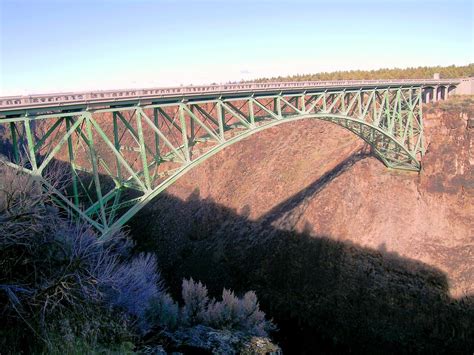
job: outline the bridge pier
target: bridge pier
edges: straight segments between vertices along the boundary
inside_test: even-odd
[[[447,99],[446,88],[445,86],[440,86],[439,91],[440,89],[440,100],[445,100]]]
[[[427,104],[428,103],[430,102],[430,90],[427,88],[426,87],[423,91],[423,103]]]
[[[424,94],[424,98],[423,103],[427,104],[429,103],[433,103],[438,101],[444,99],[444,94],[442,94],[442,91],[440,86],[435,86],[433,87],[427,87],[423,89]]]

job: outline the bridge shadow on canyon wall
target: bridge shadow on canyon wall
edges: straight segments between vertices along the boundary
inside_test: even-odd
[[[214,296],[218,296],[224,286],[239,292],[255,289],[263,309],[277,324],[279,329],[273,336],[287,354],[343,353],[431,353],[470,354],[474,348],[474,296],[458,299],[450,298],[447,277],[438,269],[414,260],[344,242],[336,241],[329,236],[311,234],[309,224],[306,232],[300,233],[284,230],[275,226],[291,227],[298,217],[298,210],[308,196],[314,196],[332,179],[366,156],[362,153],[352,156],[303,190],[274,208],[262,219],[255,221],[248,219],[248,208],[243,208],[241,213],[217,204],[213,200],[200,198],[198,189],[185,201],[166,193],[158,197],[132,220],[129,226],[139,251],[155,251],[158,255],[162,271],[174,296],[179,297],[182,277],[192,277],[205,283]]]
[[[314,196],[324,189],[326,185],[352,167],[356,163],[368,157],[372,156],[368,147],[364,147],[360,151],[353,154],[339,163],[333,168],[325,173],[309,185],[297,193],[280,203],[259,219],[265,228],[272,225],[282,229],[292,230],[296,225],[303,215],[308,205]],[[311,225],[307,227],[311,230]]]

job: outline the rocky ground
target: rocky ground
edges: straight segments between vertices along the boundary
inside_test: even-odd
[[[471,113],[463,113],[452,106],[448,112],[428,106],[425,114],[427,146],[422,173],[391,171],[370,155],[362,142],[351,133],[329,123],[314,121],[295,122],[267,130],[223,151],[182,178],[141,212],[129,225],[141,249],[153,249],[158,252],[165,276],[177,285],[184,276],[198,278],[216,290],[224,286],[240,290],[255,289],[267,314],[274,317],[282,330],[277,335],[285,351],[309,353],[316,348],[326,353],[338,350],[374,350],[378,346],[390,352],[397,350],[431,351],[444,344],[451,350],[464,351],[471,346],[474,315],[472,305],[474,290],[474,167]]]

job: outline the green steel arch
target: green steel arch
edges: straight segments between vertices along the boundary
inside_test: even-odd
[[[8,136],[12,154],[7,164],[32,175],[46,188],[54,192],[58,203],[92,225],[105,237],[123,225],[145,205],[188,171],[227,147],[265,129],[285,123],[303,119],[317,119],[332,122],[353,132],[371,146],[373,152],[387,167],[415,171],[420,169],[420,158],[423,152],[422,87],[400,85],[396,87],[320,90],[312,92],[256,94],[251,92],[225,97],[193,98],[136,104],[87,108],[27,110],[19,115],[0,119],[0,127]],[[53,185],[44,177],[53,164],[61,164],[68,167],[67,183]],[[20,164],[22,156],[26,156],[28,164]]]

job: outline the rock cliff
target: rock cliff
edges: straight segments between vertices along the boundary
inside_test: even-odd
[[[310,120],[292,123],[268,130],[230,147],[192,171],[155,200],[130,222],[130,226],[140,248],[157,250],[164,273],[170,283],[192,275],[216,290],[224,286],[238,290],[255,289],[264,309],[281,328],[279,339],[286,351],[308,353],[312,351],[372,351],[383,349],[390,351],[437,351],[446,346],[445,351],[464,351],[472,345],[465,339],[474,339],[474,309],[471,301],[474,291],[474,197],[472,125],[467,114],[453,108],[447,111],[434,107],[425,107],[426,153],[423,159],[423,170],[419,173],[390,170],[370,155],[368,147],[351,133],[329,123]]]

